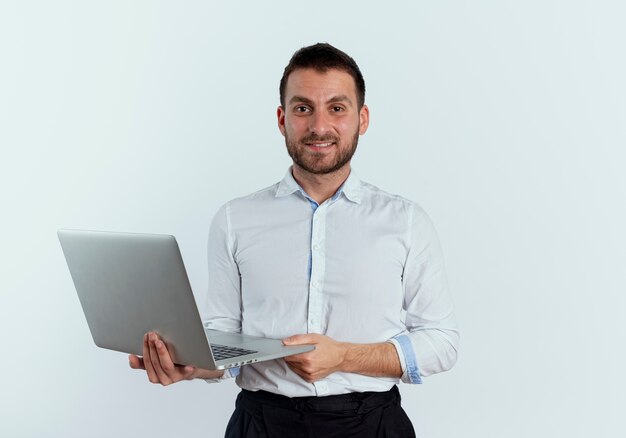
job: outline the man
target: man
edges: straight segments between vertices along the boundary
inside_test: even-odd
[[[328,44],[318,44],[298,50],[286,67],[280,85],[280,104],[276,116],[293,164],[281,182],[263,190],[225,204],[214,218],[209,237],[209,289],[207,312],[207,327],[281,339],[287,345],[314,344],[315,351],[222,372],[175,366],[156,332],[144,336],[144,359],[130,355],[131,368],[145,369],[151,382],[166,385],[185,379],[201,378],[212,382],[236,376],[241,390],[225,436],[232,437],[414,436],[413,426],[401,407],[396,384],[400,378],[406,383],[421,383],[421,377],[450,369],[456,361],[458,333],[447,288],[442,257],[436,234],[428,217],[416,204],[359,180],[349,167],[359,139],[369,127],[369,108],[364,104],[365,86],[361,72],[352,58]]]

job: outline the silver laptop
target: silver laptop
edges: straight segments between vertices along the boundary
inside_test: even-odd
[[[206,329],[202,323],[175,236],[162,235],[76,230],[58,230],[58,236],[94,342],[98,347],[139,355],[143,355],[143,335],[154,330],[162,337],[175,363],[213,370],[230,368],[283,357],[313,350],[312,345],[286,346],[279,340]]]

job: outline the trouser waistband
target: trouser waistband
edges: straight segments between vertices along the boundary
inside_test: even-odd
[[[242,390],[242,399],[247,409],[254,411],[260,408],[261,405],[268,405],[285,409],[298,411],[303,413],[308,412],[353,412],[359,414],[363,414],[381,406],[396,402],[399,403],[401,398],[397,386],[394,385],[389,391],[381,392],[370,392],[354,393],[317,397],[318,396],[298,397],[289,397],[264,391],[256,391]]]

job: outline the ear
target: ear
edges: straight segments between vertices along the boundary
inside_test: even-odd
[[[285,136],[285,112],[281,105],[277,109],[277,117],[278,127],[282,135]]]
[[[359,135],[363,135],[367,131],[369,124],[369,119],[370,115],[368,106],[364,104],[359,113],[359,120],[360,118],[359,127]]]

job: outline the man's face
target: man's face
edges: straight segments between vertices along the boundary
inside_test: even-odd
[[[323,73],[310,69],[297,69],[290,74],[287,81],[284,98],[285,106],[279,107],[277,112],[279,129],[284,136],[288,152],[296,166],[312,174],[328,174],[341,169],[348,164],[356,149],[359,136],[366,132],[369,121],[369,111],[365,104],[359,111],[354,80],[348,73],[333,68]]]

